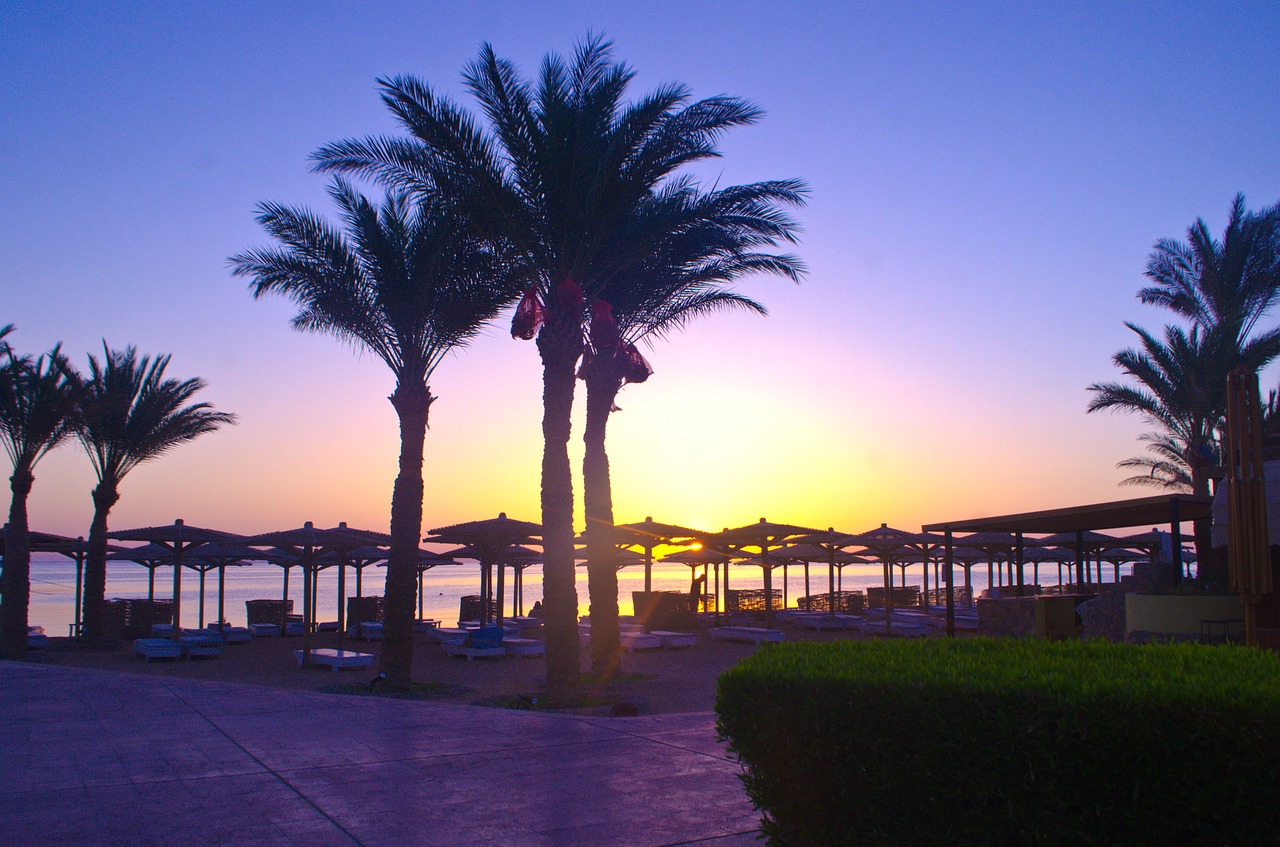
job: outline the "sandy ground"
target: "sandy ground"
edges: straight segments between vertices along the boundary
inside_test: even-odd
[[[67,639],[50,639],[50,648],[29,653],[31,661],[88,668],[206,680],[247,683],[287,689],[324,690],[336,685],[368,684],[377,672],[368,668],[348,669],[335,673],[327,667],[299,668],[292,650],[301,647],[301,638],[259,638],[249,643],[226,646],[220,658],[145,661],[128,642],[110,648],[86,649]],[[602,703],[592,710],[609,711],[611,703],[634,704],[641,715],[713,711],[716,680],[719,674],[759,647],[748,644],[714,641],[704,629],[698,632],[698,645],[685,649],[623,653],[622,680],[596,692]],[[424,634],[416,634],[413,673],[414,682],[437,683],[444,687],[428,695],[430,699],[452,703],[494,705],[503,697],[536,697],[545,679],[545,661],[541,658],[497,658],[468,660],[448,656]],[[820,632],[784,627],[788,641],[822,641],[863,637],[849,632]],[[345,649],[376,653],[379,644],[345,639]],[[313,647],[337,647],[337,633],[322,633],[313,640]],[[590,669],[585,640],[582,648],[583,671]]]

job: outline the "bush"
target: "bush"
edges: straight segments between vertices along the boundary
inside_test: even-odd
[[[1280,743],[1280,656],[1253,649],[1186,644],[1138,646],[1098,642],[968,639],[779,644],[759,651],[723,674],[718,681],[718,727],[743,766],[746,790],[763,815],[763,829],[772,845],[1259,845],[1280,843],[1280,805],[1275,800]]]

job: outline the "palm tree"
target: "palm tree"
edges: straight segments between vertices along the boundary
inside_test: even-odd
[[[802,205],[805,190],[797,180],[751,184],[703,193],[685,182],[655,198],[644,217],[661,237],[645,264],[619,277],[610,287],[607,300],[593,304],[588,346],[579,373],[587,388],[583,470],[588,582],[592,627],[591,647],[593,672],[604,677],[616,671],[620,654],[611,482],[606,442],[607,423],[622,385],[645,381],[651,373],[635,345],[658,338],[702,315],[734,307],[766,315],[762,305],[730,290],[731,283],[753,272],[777,273],[798,282],[804,267],[794,256],[763,253],[757,248],[795,241],[796,226],[781,210],[782,205]]]
[[[552,53],[543,60],[536,86],[523,79],[511,61],[499,59],[488,44],[464,71],[464,82],[481,105],[489,126],[483,129],[468,113],[411,76],[382,81],[384,100],[410,134],[409,138],[374,138],[330,144],[315,153],[319,169],[361,173],[421,194],[450,197],[482,236],[506,245],[538,271],[536,282],[526,290],[513,323],[513,336],[535,340],[542,361],[544,446],[541,490],[548,701],[554,704],[577,700],[580,680],[573,542],[573,492],[568,450],[576,364],[583,351],[584,304],[604,294],[616,276],[643,261],[650,242],[631,238],[636,211],[672,173],[686,165],[717,155],[716,141],[729,127],[758,121],[760,110],[738,98],[714,97],[691,103],[686,87],[670,84],[629,105],[623,99],[634,72],[611,59],[611,44],[589,35],[569,62]]]
[[[1134,458],[1121,463],[1125,468],[1145,468],[1149,473],[1127,479],[1128,484],[1155,484],[1204,496],[1210,495],[1211,470],[1220,462],[1220,430],[1225,416],[1227,375],[1241,364],[1256,371],[1280,355],[1280,328],[1240,343],[1229,329],[1208,331],[1194,325],[1189,332],[1178,326],[1166,326],[1163,341],[1131,323],[1125,324],[1141,338],[1142,350],[1126,349],[1114,355],[1112,361],[1137,383],[1095,383],[1088,388],[1094,394],[1087,411],[1110,409],[1141,414],[1159,429],[1142,437],[1156,453],[1156,459]],[[1202,571],[1211,558],[1207,526],[1196,526],[1197,557]]]
[[[13,327],[7,325],[0,333],[0,438],[13,465],[10,483],[12,495],[8,519],[0,600],[0,656],[11,659],[25,658],[27,646],[30,550],[27,503],[34,481],[34,470],[41,458],[64,441],[72,431],[71,422],[76,408],[78,379],[57,346],[46,356],[35,358],[16,356],[3,339]]]
[[[1216,329],[1242,343],[1280,295],[1280,204],[1256,213],[1246,210],[1244,196],[1238,193],[1233,202],[1228,223],[1221,240],[1214,240],[1203,218],[1188,228],[1186,242],[1164,239],[1158,242],[1148,261],[1146,276],[1154,283],[1138,292],[1141,302],[1163,306],[1205,330]]]
[[[119,484],[134,468],[235,420],[234,415],[214,410],[209,403],[190,403],[191,398],[206,386],[200,378],[180,380],[165,378],[170,356],[138,357],[135,347],[118,350],[109,349],[104,341],[104,357],[101,363],[90,354],[77,423],[77,435],[88,456],[98,481],[91,494],[94,508],[86,558],[84,608],[83,618],[85,639],[96,644],[106,640],[104,616],[108,514],[120,497]]]
[[[342,179],[336,179],[329,192],[340,209],[344,232],[306,211],[263,203],[258,220],[282,247],[245,253],[231,259],[235,275],[250,277],[254,298],[274,293],[289,297],[301,307],[293,325],[300,330],[326,333],[376,354],[393,372],[397,385],[390,399],[400,421],[401,453],[392,497],[391,542],[386,583],[386,629],[380,663],[391,687],[406,688],[411,681],[417,565],[422,520],[424,444],[430,406],[435,400],[428,383],[437,365],[449,353],[466,345],[489,320],[519,295],[519,276],[493,250],[470,234],[447,206],[429,195],[414,205],[403,191],[389,194],[378,209]]]

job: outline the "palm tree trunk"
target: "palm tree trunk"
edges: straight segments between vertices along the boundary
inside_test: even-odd
[[[613,403],[622,382],[616,378],[592,373],[586,377],[587,407],[584,435],[585,450],[583,464],[584,503],[586,525],[587,565],[591,627],[590,650],[593,674],[601,678],[611,677],[618,670],[621,652],[618,619],[618,582],[616,566],[616,549],[612,539],[613,518],[609,461],[606,446],[606,430]]]
[[[537,343],[543,366],[544,442],[541,489],[544,563],[544,623],[547,669],[547,701],[550,706],[570,705],[578,701],[580,690],[580,657],[574,563],[573,494],[568,445],[571,434],[571,412],[576,381],[575,366],[581,350],[581,329],[576,319],[566,328],[546,324],[539,333]]]
[[[84,640],[91,645],[104,643],[107,639],[105,628],[105,594],[108,517],[110,510],[119,499],[116,480],[104,479],[93,490],[92,497],[95,508],[88,539],[85,574],[85,588],[83,618]]]
[[[1198,577],[1204,582],[1225,588],[1228,582],[1224,559],[1221,566],[1218,560],[1214,555],[1212,545],[1212,519],[1203,519],[1193,522],[1194,542],[1196,552]],[[1191,462],[1192,493],[1198,496],[1210,496],[1210,479],[1206,468],[1199,462]]]
[[[0,602],[0,657],[12,660],[25,660],[28,641],[27,631],[29,595],[30,543],[27,502],[34,478],[29,469],[16,467],[10,479],[12,495],[5,541],[5,550]]]
[[[384,612],[384,633],[379,669],[386,674],[386,684],[390,689],[407,690],[411,683],[413,653],[414,611],[417,598],[417,563],[423,513],[424,482],[423,477],[424,445],[430,405],[435,399],[422,381],[405,378],[390,398],[399,416],[401,435],[399,470],[394,486],[391,508],[391,544],[387,567]]]

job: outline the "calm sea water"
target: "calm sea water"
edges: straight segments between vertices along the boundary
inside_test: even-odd
[[[74,619],[75,563],[49,554],[34,554],[31,569],[30,624],[43,626],[49,635],[66,635]],[[457,620],[461,596],[479,594],[479,566],[474,564],[431,568],[423,578],[422,614],[451,624]],[[282,598],[283,570],[274,564],[258,563],[226,569],[225,618],[233,624],[242,625],[246,622],[245,600]],[[144,598],[148,596],[148,569],[126,561],[108,563],[107,598]],[[691,571],[686,565],[654,563],[652,581],[653,589],[689,591]],[[200,579],[195,572],[183,569],[181,614],[184,626],[197,626],[200,614]],[[331,568],[319,573],[317,618],[328,621],[337,619],[337,571]],[[849,565],[843,569],[839,588],[856,591],[883,584],[880,565]],[[632,591],[644,590],[643,567],[629,567],[619,572],[619,604],[621,614],[633,613]],[[734,565],[729,569],[730,588],[761,588],[762,572],[758,566]],[[527,611],[542,595],[540,566],[531,566],[524,571],[524,607]],[[788,605],[794,607],[805,591],[803,566],[789,566],[785,585]],[[205,577],[204,621],[216,621],[218,606],[217,571]],[[363,570],[362,594],[381,595],[384,589],[385,568],[374,566]],[[826,593],[828,581],[826,565],[810,565],[810,592]],[[289,592],[296,613],[302,610],[302,574],[296,567],[290,571]],[[155,597],[172,597],[172,570],[166,566],[156,572]],[[579,568],[577,581],[580,615],[589,612],[585,569]],[[986,565],[972,567],[972,582],[976,592],[989,584]],[[1058,584],[1057,565],[1044,565],[1039,568],[1039,581],[1046,585]],[[921,567],[917,565],[906,570],[907,585],[921,585]],[[354,569],[347,569],[346,594],[353,597],[357,591]],[[507,570],[505,613],[511,611],[511,571]],[[773,588],[784,588],[782,568],[775,570]],[[1114,580],[1114,567],[1105,565],[1104,580]],[[955,569],[955,585],[963,586],[963,571]],[[1024,579],[1032,582],[1032,566],[1027,565]],[[895,568],[895,582],[901,583],[900,571]],[[933,570],[929,571],[930,588],[934,586]],[[1121,575],[1129,574],[1129,566],[1122,566]]]

